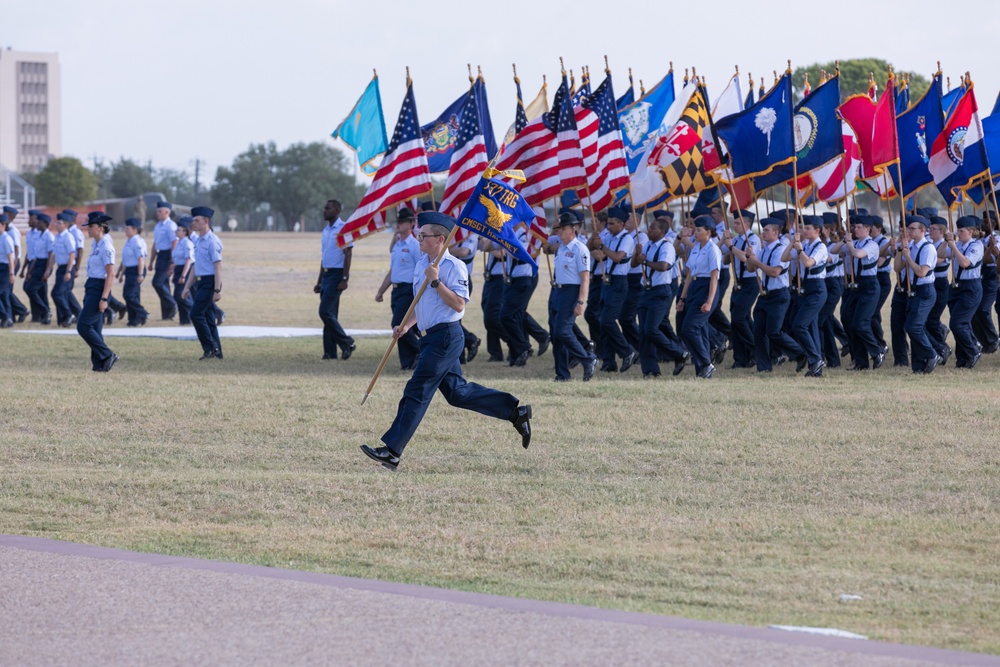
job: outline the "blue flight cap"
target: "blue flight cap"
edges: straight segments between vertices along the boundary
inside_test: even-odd
[[[773,217],[765,217],[758,222],[762,228],[768,226],[775,226],[779,228],[783,227],[784,223],[781,219]]]
[[[715,231],[717,225],[710,215],[700,215],[694,220],[694,224],[695,228],[700,227]]]
[[[124,221],[125,226],[135,227],[136,228],[141,229],[142,223],[139,219],[135,218],[128,218]]]
[[[98,211],[93,211],[88,214],[88,221],[82,226],[99,225],[105,225],[112,220],[112,217],[105,214],[105,213]]]
[[[425,201],[420,203],[421,211],[427,212],[436,211],[438,210],[438,206],[436,202],[432,201]]]
[[[940,216],[936,215],[928,216],[931,225],[939,225],[943,227],[947,228],[948,224],[946,219]]]
[[[78,212],[72,209],[67,208],[62,211],[64,213],[68,215],[72,216],[74,221],[79,216]]]
[[[624,223],[628,218],[628,213],[619,206],[612,206],[607,211],[609,218],[613,218],[620,221]]]
[[[921,215],[907,215],[905,219],[906,226],[912,223],[920,224],[925,230],[929,226],[930,222],[925,216]]]
[[[877,215],[872,215],[868,217],[872,220],[871,221],[872,226],[882,230],[884,229],[884,221],[882,217]]]
[[[66,222],[71,223],[75,222],[76,216],[68,214],[68,213],[64,211],[57,214],[56,219],[62,221]]]
[[[413,222],[415,218],[414,212],[407,207],[404,207],[398,211],[397,216],[397,222]]]
[[[853,211],[858,215],[865,216],[869,215],[869,211],[865,208],[861,207],[862,208],[857,208]]]
[[[210,219],[214,216],[214,211],[212,208],[205,206],[196,206],[191,209],[191,215],[194,217],[204,217]]]
[[[663,218],[667,218],[672,221],[674,218],[674,213],[668,210],[655,210],[653,213],[654,218],[658,219]]]
[[[451,216],[432,210],[430,211],[421,211],[417,216],[417,220],[418,226],[422,226],[432,224],[443,226],[450,232],[455,226],[456,222]]]
[[[182,216],[176,223],[179,227],[183,227],[190,231],[192,220],[192,216]]]
[[[702,205],[697,205],[693,207],[690,213],[691,216],[696,218],[702,216],[706,215],[710,215],[710,210],[706,206]]]
[[[51,217],[48,215],[43,213],[39,213],[37,216],[38,221],[43,222],[47,224],[51,224]]]
[[[802,218],[803,225],[808,225],[819,228],[823,226],[823,220],[822,216],[816,215],[803,215]]]
[[[823,212],[821,217],[824,225],[833,226],[839,226],[840,222],[839,215],[835,212],[831,212]]]
[[[5,214],[0,214],[0,224],[6,223],[10,220],[8,216]]]
[[[16,216],[19,212],[17,208],[8,205],[4,205],[2,209],[4,213]]]
[[[40,210],[36,209],[29,209],[28,212],[29,216],[36,216],[36,217],[42,213]]]
[[[752,223],[755,219],[756,215],[752,212],[747,210],[740,210],[738,215],[734,217],[737,219],[741,218],[746,222]]]
[[[981,221],[977,216],[970,215],[959,217],[956,223],[957,228],[977,228],[981,226]]]
[[[779,220],[783,222],[787,222],[789,218],[789,209],[784,209],[780,210],[774,210],[769,217]]]
[[[868,227],[872,227],[872,220],[870,216],[863,214],[850,214],[850,225],[863,225]]]
[[[156,206],[156,208],[165,208],[169,210],[172,210],[172,204],[168,202],[164,201],[160,200],[162,201],[157,201]]]

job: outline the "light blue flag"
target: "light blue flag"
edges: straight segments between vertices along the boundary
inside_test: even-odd
[[[634,175],[648,147],[657,135],[664,117],[675,100],[673,73],[672,69],[656,86],[633,104],[619,109],[619,120],[629,173]]]
[[[372,176],[377,170],[376,159],[387,150],[388,144],[377,77],[377,74],[367,87],[349,114],[332,133],[332,137],[340,139],[356,152],[361,170],[367,175]]]

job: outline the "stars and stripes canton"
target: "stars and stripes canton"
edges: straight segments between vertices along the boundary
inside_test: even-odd
[[[470,90],[464,106],[461,124],[457,135],[456,146],[450,164],[448,176],[439,211],[453,217],[457,217],[481,178],[488,161],[485,140],[480,123],[474,91]]]
[[[678,122],[666,139],[664,147],[668,151],[676,151],[677,155],[669,164],[659,167],[660,174],[670,198],[696,194],[707,188],[716,187],[716,178],[705,170],[701,141],[704,130],[710,123],[709,109],[703,88],[699,86],[697,90],[691,97]]]
[[[568,85],[564,78],[555,96],[552,109],[525,126],[508,146],[495,168],[499,170],[521,169],[524,173],[525,181],[520,188],[521,193],[530,206],[538,205],[546,200],[558,196],[564,189],[576,189],[585,185],[586,179],[574,113],[570,103]]]
[[[577,107],[583,105],[587,99],[591,96],[591,91],[589,78],[584,78],[579,89],[572,94],[571,102],[573,107]]]
[[[407,90],[391,140],[371,185],[354,212],[341,230],[337,237],[338,245],[342,246],[355,241],[384,227],[386,223],[384,211],[431,191],[432,185],[424,144],[420,129],[411,82],[408,82]]]
[[[583,106],[575,111],[588,188],[578,191],[580,199],[585,201],[589,189],[590,203],[594,210],[602,210],[610,206],[617,192],[629,187],[629,174],[614,95],[612,80],[609,73],[597,90],[583,102]]]

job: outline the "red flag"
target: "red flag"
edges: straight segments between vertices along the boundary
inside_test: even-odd
[[[881,172],[886,167],[896,161],[899,156],[896,129],[895,96],[895,83],[894,76],[890,73],[885,92],[875,106],[873,121],[871,150],[872,154],[871,160],[874,170]]]

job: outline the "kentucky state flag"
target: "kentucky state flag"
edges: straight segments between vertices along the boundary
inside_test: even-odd
[[[754,188],[760,191],[793,178],[796,168],[800,176],[820,167],[841,155],[844,151],[841,124],[837,111],[840,101],[839,77],[835,76],[819,86],[796,106],[793,120],[794,126],[794,147],[797,163],[795,168],[790,163],[775,169],[769,174],[755,179]]]
[[[897,191],[905,198],[909,197],[925,186],[933,184],[934,178],[929,170],[930,150],[943,128],[942,93],[941,78],[938,73],[933,78],[930,86],[921,98],[911,107],[898,115],[896,121],[901,173],[895,169],[890,170]]]
[[[522,222],[530,228],[536,216],[534,211],[517,190],[497,179],[483,175],[457,220],[458,225],[462,228],[486,238],[520,261],[527,262],[532,266],[533,274],[537,274],[537,264],[517,238],[515,228]],[[511,172],[506,176],[517,178]],[[498,171],[493,175],[502,175]],[[494,170],[486,170],[488,174]]]
[[[949,206],[955,203],[959,191],[963,190],[988,173],[989,168],[984,139],[984,133],[979,117],[974,92],[971,85],[957,103],[944,128],[933,144],[929,164],[929,169],[940,192]]]
[[[790,163],[795,159],[795,143],[793,135],[793,113],[791,75],[787,72],[772,89],[750,108],[722,119],[715,123],[716,134],[725,144],[731,159],[730,165],[734,182],[748,178],[766,175],[777,167]]]

